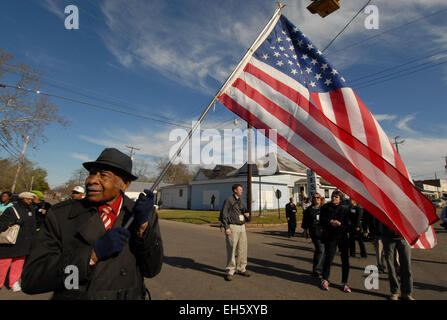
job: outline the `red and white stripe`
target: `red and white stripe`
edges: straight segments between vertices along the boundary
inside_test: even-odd
[[[112,221],[109,215],[112,214],[112,210],[109,206],[107,209],[107,207],[103,209],[100,216],[104,224],[104,226],[106,230],[110,229],[112,226]]]
[[[270,128],[277,130],[277,144],[290,154],[357,201],[386,225],[404,236],[410,244],[418,244],[424,248],[430,248],[435,241],[419,236],[426,233],[430,225],[439,219],[431,202],[415,188],[401,159],[383,130],[366,107],[351,88],[343,88],[325,93],[314,93],[289,76],[251,56],[233,83],[218,98],[225,106],[258,129],[265,129],[268,137]]]

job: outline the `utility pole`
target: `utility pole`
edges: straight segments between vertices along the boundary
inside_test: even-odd
[[[399,141],[397,140],[401,137],[397,136],[395,137],[394,138],[394,142],[395,140],[394,144],[396,148],[396,150],[398,153],[399,155],[399,150],[398,145],[401,144],[402,144],[406,141],[404,140]]]
[[[31,181],[29,191],[31,191],[33,189],[34,175],[31,177]]]
[[[132,161],[133,159],[134,150],[139,150],[137,151],[141,150],[141,149],[131,146],[125,146],[125,147],[130,149],[130,157]]]
[[[248,135],[247,142],[248,148],[248,152],[247,173],[247,209],[251,217],[252,209],[252,157],[252,126],[247,121]]]
[[[16,186],[19,173],[21,166],[23,162],[25,151],[29,140],[29,136],[27,136],[20,156],[18,160],[18,163],[16,172],[12,187],[11,188],[11,193],[14,193]]]

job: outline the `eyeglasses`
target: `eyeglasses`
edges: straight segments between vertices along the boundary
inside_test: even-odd
[[[80,194],[80,192],[74,191],[72,191],[72,194]]]

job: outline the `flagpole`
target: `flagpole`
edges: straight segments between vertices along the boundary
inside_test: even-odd
[[[217,93],[206,108],[195,124],[189,132],[187,136],[179,147],[175,154],[173,155],[160,173],[158,177],[151,187],[152,192],[156,189],[162,180],[176,158],[180,155],[182,150],[199,126],[212,107],[217,101],[218,97],[233,83],[233,79],[242,71],[241,69],[252,55],[262,43],[265,39],[268,33],[276,23],[281,15],[281,10],[285,5],[277,1],[278,7],[275,11],[272,17],[258,36],[247,51],[236,67],[228,77]],[[128,228],[133,220],[132,216],[124,227]]]

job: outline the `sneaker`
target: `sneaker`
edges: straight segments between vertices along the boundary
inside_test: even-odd
[[[399,295],[397,294],[391,294],[389,298],[389,300],[398,300],[399,299]]]
[[[20,285],[19,282],[15,282],[11,288],[13,292],[18,292],[22,290]]]
[[[233,275],[229,274],[228,273],[225,277],[225,280],[228,281],[232,281],[233,279]]]
[[[329,289],[329,282],[326,280],[322,279],[321,284],[321,288],[324,290],[328,291]]]
[[[415,298],[410,295],[404,295],[400,298],[403,300],[416,300]]]
[[[316,272],[312,272],[312,277],[316,278],[320,278],[320,273]]]
[[[346,293],[351,293],[351,289],[350,288],[346,283],[343,288],[343,291]]]
[[[249,277],[252,275],[247,271],[243,271],[245,272],[238,272],[238,274],[244,276],[245,277]]]

